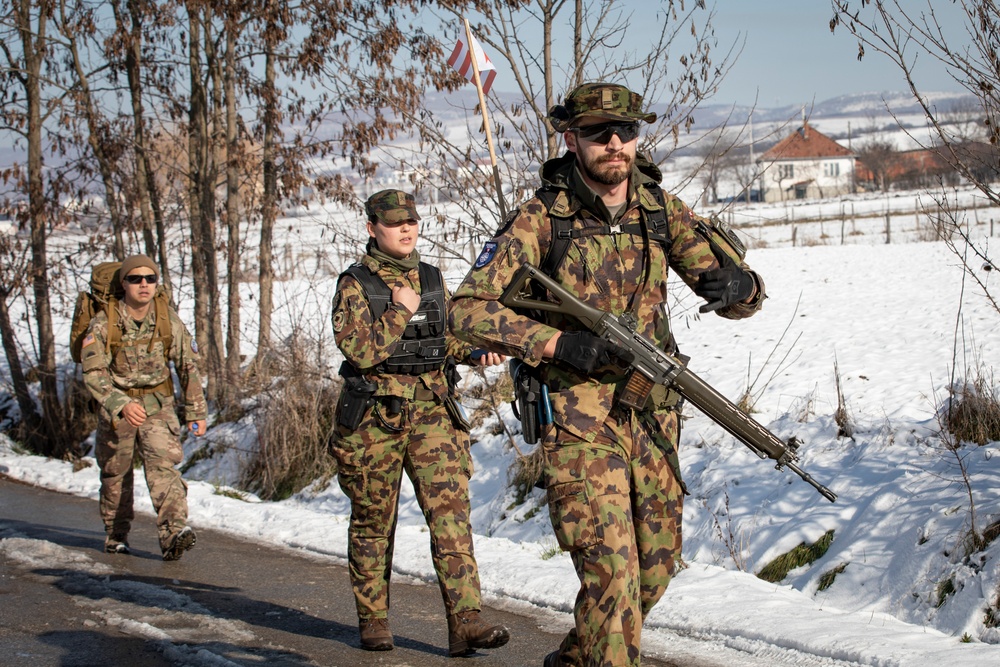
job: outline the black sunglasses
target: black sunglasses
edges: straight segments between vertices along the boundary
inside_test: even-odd
[[[635,122],[609,122],[587,126],[571,128],[572,130],[577,132],[578,136],[592,142],[602,144],[606,144],[610,142],[613,135],[617,134],[623,143],[627,143],[637,138],[639,134],[639,124]]]
[[[149,284],[155,284],[157,281],[157,276],[154,274],[145,274],[141,275],[127,275],[124,280],[130,284],[135,285],[141,284],[144,281]]]

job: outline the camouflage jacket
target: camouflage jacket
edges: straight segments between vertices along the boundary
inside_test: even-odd
[[[543,349],[557,331],[579,330],[583,327],[572,318],[543,312],[538,320],[502,306],[497,299],[524,262],[539,266],[550,244],[552,226],[544,204],[537,196],[524,203],[489,242],[451,300],[451,329],[459,336],[480,347],[522,359],[531,366],[541,366],[542,380],[548,384],[556,424],[589,441],[612,409],[616,392],[625,377],[612,366],[588,378],[564,367],[542,362]],[[668,250],[652,241],[646,261],[642,236],[627,233],[591,235],[573,239],[555,278],[588,305],[619,315],[630,311],[636,316],[638,331],[665,349],[672,343],[666,309],[668,268],[672,268],[691,287],[702,273],[719,266],[705,237],[695,228],[699,218],[680,199],[664,192],[670,242]],[[628,202],[615,220],[576,170],[572,152],[542,165],[542,181],[559,192],[551,212],[572,218],[573,228],[602,227],[613,223],[623,225],[640,222],[640,207],[652,212],[661,206],[643,184],[660,182],[660,175],[655,166],[638,157],[630,179]],[[750,304],[734,304],[715,312],[724,317],[738,320],[756,313],[765,297],[763,281],[753,273],[759,291]]]
[[[406,399],[413,399],[416,388],[421,385],[443,399],[448,393],[447,379],[443,368],[415,375],[373,373],[371,369],[390,357],[403,336],[411,315],[405,307],[392,304],[377,321],[373,321],[369,305],[362,287],[353,276],[345,274],[341,277],[333,303],[332,323],[337,344],[347,361],[377,384],[376,396],[396,396]],[[417,294],[421,293],[418,268],[405,270],[378,260],[366,253],[360,261],[379,275],[390,289],[396,286],[410,286]],[[455,338],[449,330],[446,334],[446,355],[454,357],[458,363],[467,363],[473,347]],[[445,284],[445,301],[446,307],[450,296]]]
[[[126,312],[124,302],[118,302],[119,311],[118,324],[121,328],[121,347],[116,351],[106,352],[109,320],[106,311],[98,312],[91,321],[82,349],[82,364],[85,383],[94,398],[102,408],[105,417],[115,421],[126,404],[134,400],[142,400],[148,416],[154,414],[163,406],[173,401],[173,391],[168,397],[151,394],[134,399],[128,395],[128,390],[155,387],[171,379],[171,371],[165,360],[163,341],[154,340],[151,349],[148,343],[154,333],[156,321],[155,306],[150,308],[144,320],[138,323]],[[197,348],[192,337],[174,310],[169,308],[168,313],[172,336],[171,348],[167,356],[173,363],[181,384],[185,418],[188,422],[206,419],[208,411],[202,387]]]

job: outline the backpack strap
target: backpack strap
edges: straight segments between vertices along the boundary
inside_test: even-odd
[[[653,196],[658,206],[655,210],[648,211],[643,207],[643,220],[649,232],[649,239],[660,243],[668,253],[673,241],[670,237],[667,219],[665,195],[663,189],[656,184],[644,184],[645,189]]]
[[[169,310],[168,300],[165,292],[157,291],[154,297],[153,303],[155,310],[155,322],[153,336],[150,340],[147,351],[151,351],[154,343],[158,340],[163,341],[163,349],[165,362],[169,362],[169,353],[172,346],[172,329],[170,325]]]
[[[552,210],[559,192],[551,188],[541,188],[535,193],[544,206],[551,225],[551,240],[545,255],[539,266],[540,271],[552,277],[563,261],[568,250],[572,236],[567,236],[566,232],[572,232],[570,218],[552,215]]]
[[[441,291],[443,288],[443,279],[440,270],[431,265],[421,261],[418,265],[419,277],[422,293],[427,293]]]
[[[106,355],[110,355],[113,348],[117,351],[121,341],[121,333],[119,323],[119,307],[117,298],[113,296],[109,296],[105,309],[107,314],[108,322],[108,334],[106,338]]]
[[[559,215],[559,211],[552,211],[560,191],[549,187],[544,187],[537,190],[535,196],[543,203],[551,225],[551,242],[538,268],[547,275],[554,276],[564,259],[572,240],[591,236],[624,233],[643,235],[644,227],[650,241],[659,242],[668,253],[671,243],[667,220],[664,191],[658,185],[650,183],[643,186],[652,196],[659,206],[651,211],[640,205],[640,223],[636,224],[594,227],[583,229],[573,229],[570,217]]]
[[[388,308],[391,301],[391,291],[383,280],[362,263],[354,263],[341,276],[350,275],[360,284],[368,302],[369,308],[373,322],[381,318]],[[420,279],[423,280],[423,272]]]

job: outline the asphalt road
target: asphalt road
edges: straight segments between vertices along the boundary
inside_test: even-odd
[[[138,515],[130,539],[132,556],[104,554],[103,535],[95,501],[35,488],[0,475],[0,666],[145,666],[191,665],[196,667],[293,666],[363,667],[370,665],[402,666],[537,667],[565,633],[568,615],[538,613],[523,614],[485,608],[486,619],[510,627],[512,638],[506,647],[453,660],[447,656],[447,627],[437,586],[393,580],[391,623],[397,645],[394,651],[371,653],[358,648],[356,617],[346,567],[298,551],[255,544],[218,532],[198,528],[198,544],[177,562],[164,562],[160,557],[152,516]],[[643,659],[648,667],[680,667],[673,663]]]

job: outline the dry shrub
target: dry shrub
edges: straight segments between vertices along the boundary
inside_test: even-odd
[[[985,546],[990,544],[1000,536],[1000,520],[996,520],[989,525],[983,532],[982,540],[983,540]]]
[[[97,427],[98,421],[96,404],[81,377],[75,375],[67,378],[62,399],[62,409],[66,422],[70,441],[79,449],[82,442],[86,440]]]
[[[847,409],[845,397],[844,397],[838,363],[835,361],[834,368],[837,399],[837,408],[834,414],[834,418],[835,422],[838,426],[838,437],[842,437],[853,438],[854,430],[853,421]]]
[[[471,409],[470,422],[473,429],[482,425],[486,420],[493,419],[502,421],[499,415],[499,409],[502,404],[509,403],[513,398],[513,384],[509,373],[501,373],[492,381],[481,373],[481,371],[462,368],[463,374],[467,372],[479,372],[481,380],[462,392],[463,405]]]
[[[945,426],[958,442],[972,442],[982,446],[994,441],[1000,441],[1000,402],[993,384],[981,372],[973,382],[957,383],[952,387],[944,421]]]
[[[544,458],[540,444],[529,454],[517,457],[508,470],[509,484],[515,491],[516,495],[513,505],[523,504],[541,479],[544,466]]]
[[[340,390],[340,381],[327,379],[317,362],[322,356],[304,354],[312,347],[289,341],[282,352],[271,357],[267,367],[270,383],[259,394],[260,401],[253,417],[258,436],[258,448],[242,472],[241,486],[267,500],[279,500],[290,497],[318,479],[332,477],[336,471],[336,462],[328,453],[327,444],[333,429],[336,403]]]
[[[724,487],[724,514],[722,518],[711,508],[707,499],[703,500],[704,506],[712,518],[715,533],[724,550],[739,571],[748,572],[752,570],[752,562],[749,557],[751,537],[756,521],[751,522],[749,526],[744,525],[734,526],[728,493],[728,489]]]

